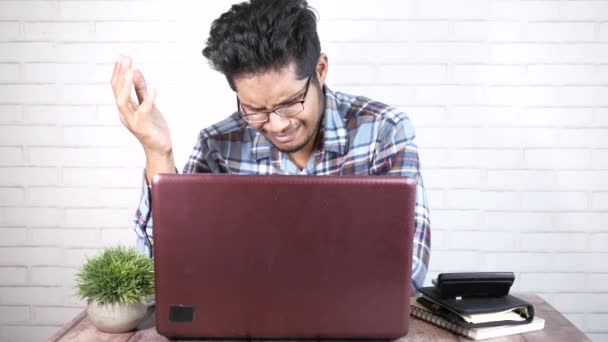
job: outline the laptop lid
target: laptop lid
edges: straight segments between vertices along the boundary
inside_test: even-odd
[[[377,176],[265,176],[198,174],[162,174],[154,177],[152,188],[156,295],[156,327],[159,333],[170,337],[363,338],[397,338],[407,334],[409,322],[409,304],[415,200],[415,182],[412,178]]]

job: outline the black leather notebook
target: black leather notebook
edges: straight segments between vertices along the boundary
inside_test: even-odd
[[[500,297],[469,297],[444,299],[440,296],[435,287],[424,287],[419,289],[423,296],[417,301],[426,307],[436,314],[452,322],[468,328],[516,324],[524,324],[532,322],[534,315],[534,309],[533,305],[521,299],[511,295],[507,295]]]

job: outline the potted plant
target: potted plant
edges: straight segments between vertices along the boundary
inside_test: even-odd
[[[141,322],[147,311],[147,300],[154,292],[154,284],[153,261],[135,249],[120,246],[103,249],[97,256],[90,258],[83,264],[77,276],[77,287],[80,297],[88,301],[87,313],[92,322],[101,332],[118,333],[132,330]]]

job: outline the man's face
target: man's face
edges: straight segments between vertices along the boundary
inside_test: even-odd
[[[288,117],[281,117],[276,113],[270,112],[267,123],[250,123],[250,125],[261,133],[278,149],[284,152],[291,153],[299,151],[306,147],[310,147],[314,142],[324,108],[323,96],[320,84],[312,79],[307,83],[308,78],[298,80],[296,76],[295,67],[293,63],[287,67],[277,71],[270,71],[260,74],[242,76],[234,79],[238,98],[240,102],[242,114],[250,114],[260,112],[267,112],[274,110],[281,112],[281,108],[287,108],[291,106],[297,106],[297,102],[303,101],[303,110],[294,116]]]

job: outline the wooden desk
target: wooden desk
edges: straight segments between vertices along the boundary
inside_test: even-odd
[[[136,331],[122,334],[108,334],[99,332],[92,324],[84,311],[58,331],[50,340],[63,342],[98,341],[126,342],[143,341],[171,341],[158,334],[154,326],[154,309],[150,309],[147,317],[138,327]],[[534,304],[536,314],[546,320],[544,330],[518,335],[514,335],[490,340],[503,342],[520,341],[566,341],[570,342],[581,341],[591,341],[560,313],[537,295],[525,294],[516,294],[517,296]],[[410,329],[408,335],[395,341],[472,341],[412,317],[410,323]]]

